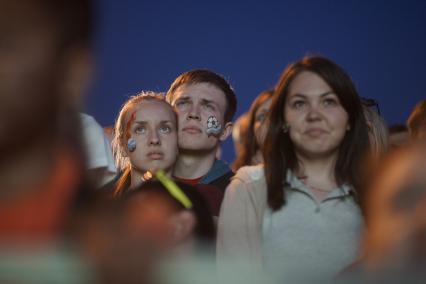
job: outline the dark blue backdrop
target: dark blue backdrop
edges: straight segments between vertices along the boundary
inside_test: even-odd
[[[188,1],[98,0],[98,30],[95,50],[97,58],[97,74],[87,105],[87,112],[95,117],[104,126],[113,124],[119,108],[126,98],[142,90],[165,91],[177,75],[192,68],[209,68],[225,76],[231,83],[236,91],[239,100],[238,115],[246,111],[252,101],[262,90],[274,86],[280,74],[288,63],[310,53],[328,56],[346,69],[355,82],[361,95],[378,99],[383,116],[389,124],[405,121],[415,103],[426,97],[424,89],[426,78],[426,1],[257,1],[212,1],[194,0]],[[224,145],[223,158],[230,162],[235,156],[230,138]]]

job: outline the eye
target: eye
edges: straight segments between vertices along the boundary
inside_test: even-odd
[[[304,100],[296,100],[291,103],[291,107],[295,109],[302,109],[305,105],[306,104]]]
[[[189,103],[188,101],[184,100],[179,100],[175,103],[175,107],[179,109],[184,109]]]
[[[266,113],[263,113],[259,114],[257,117],[256,115],[256,120],[257,122],[261,122],[261,123],[265,121],[266,117]]]
[[[215,111],[215,109],[216,109],[214,105],[210,103],[208,103],[204,105],[205,108],[210,111]]]
[[[170,126],[166,125],[162,126],[159,128],[160,133],[165,134],[172,132],[172,128]]]
[[[326,106],[333,106],[338,105],[338,100],[334,98],[325,98],[323,102],[323,105]]]
[[[139,126],[135,128],[134,132],[137,134],[144,134],[146,132],[146,128],[143,126]]]

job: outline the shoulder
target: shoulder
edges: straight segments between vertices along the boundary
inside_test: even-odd
[[[236,195],[245,196],[250,199],[255,200],[262,200],[266,199],[266,183],[263,169],[263,165],[258,166],[248,166],[240,168],[232,179],[230,185],[227,187],[226,194],[231,195]]]
[[[222,206],[222,213],[227,211],[226,216],[238,214],[242,219],[247,218],[254,218],[256,224],[260,224],[265,209],[267,205],[267,193],[266,184],[263,171],[263,166],[247,166],[239,169],[231,181],[225,192],[224,200]],[[254,214],[254,217],[240,216],[239,214]]]
[[[254,166],[245,166],[240,168],[236,173],[233,178],[234,179],[238,179],[246,183],[258,183],[265,182],[264,167],[263,165],[258,165]]]

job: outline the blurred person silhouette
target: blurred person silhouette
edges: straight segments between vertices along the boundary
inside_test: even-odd
[[[96,283],[157,283],[158,273],[165,274],[164,268],[158,266],[167,261],[172,263],[186,261],[194,258],[198,260],[198,255],[205,255],[211,258],[214,251],[215,227],[208,207],[197,189],[187,184],[176,182],[169,178],[164,171],[157,171],[151,179],[144,182],[133,189],[122,193],[119,199],[103,198],[98,198],[91,208],[85,208],[86,212],[80,211],[81,217],[73,230],[74,238],[78,240],[78,249],[83,252],[89,265],[96,270]]]
[[[128,190],[134,189],[144,181],[150,179],[155,171],[161,169],[165,171],[168,176],[171,176],[178,152],[177,139],[177,117],[175,112],[171,105],[165,101],[163,94],[151,92],[142,92],[126,101],[120,111],[114,128],[113,149],[117,167],[122,173],[118,181],[114,194],[117,196]]]
[[[423,142],[396,149],[385,156],[380,166],[376,168],[368,185],[368,189],[364,201],[367,225],[363,241],[363,248],[360,260],[342,274],[338,281],[342,283],[423,283],[426,276],[424,268],[426,261],[426,177],[425,173],[426,163],[426,146]]]
[[[369,151],[368,131],[359,96],[351,79],[342,68],[327,58],[316,56],[308,56],[288,66],[284,71],[275,89],[268,118],[268,128],[263,150],[265,164],[240,168],[226,191],[219,218],[217,250],[218,264],[223,267],[230,263],[242,262],[267,271],[281,282],[320,281],[331,280],[341,269],[354,260],[358,253],[358,240],[364,224],[356,196],[362,182],[362,161]]]
[[[79,194],[79,188],[84,187],[84,159],[81,142],[80,123],[78,113],[92,70],[91,44],[92,36],[92,3],[88,0],[57,1],[49,0],[18,0],[14,1],[0,0],[0,23],[2,38],[0,50],[0,129],[2,133],[0,140],[0,180],[2,188],[0,195],[0,240],[17,242],[23,239],[31,243],[54,239],[61,234],[64,223]]]
[[[96,188],[109,189],[110,185],[114,180],[116,178],[117,172],[110,142],[102,127],[99,124],[92,116],[82,113],[80,113],[81,124],[83,137],[83,143],[86,156],[86,165],[88,172],[88,176],[93,184]]]
[[[378,102],[372,99],[360,98],[363,106],[364,117],[365,116],[368,129],[369,139],[371,146],[371,152],[374,159],[379,159],[381,155],[385,154],[388,150],[389,146],[389,140],[388,129],[386,124],[384,120],[380,115],[379,109]]]
[[[144,183],[133,191],[126,193],[125,199],[127,216],[126,221],[128,226],[136,230],[140,230],[140,234],[154,242],[158,242],[163,247],[167,250],[172,249],[184,254],[188,253],[200,246],[206,246],[213,247],[215,236],[215,230],[211,213],[203,197],[195,187],[181,182],[175,182],[171,179],[167,177],[162,177],[161,180],[153,179]]]
[[[240,167],[250,165],[256,165],[264,162],[261,150],[266,134],[267,126],[265,122],[272,100],[273,90],[268,90],[261,93],[253,102],[247,115],[248,119],[247,130],[239,135],[243,134],[241,150],[239,152],[235,161],[232,166],[234,171],[237,171]]]
[[[411,113],[407,121],[407,125],[411,139],[412,140],[426,139],[426,100],[424,100],[418,103],[417,103],[415,107]]]
[[[407,126],[403,124],[394,124],[389,127],[388,133],[389,132],[389,144],[390,149],[394,149],[407,144],[409,140],[409,135]]]
[[[248,118],[248,113],[244,113],[241,115],[235,120],[232,131],[232,138],[234,146],[234,150],[236,155],[236,157],[238,157],[243,149],[244,140],[246,136],[246,134],[245,134],[247,130],[249,117]]]
[[[0,283],[88,283],[85,267],[77,256],[76,262],[69,253],[61,250],[67,230],[75,215],[87,200],[91,187],[85,175],[85,162],[79,113],[92,70],[92,58],[91,51],[93,24],[93,9],[91,0],[65,0],[61,1],[47,0],[18,0],[14,1],[0,0],[0,28],[1,32],[0,57],[0,142]]]

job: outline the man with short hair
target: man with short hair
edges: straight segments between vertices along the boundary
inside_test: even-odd
[[[179,154],[174,171],[174,178],[193,185],[201,184],[214,186],[220,189],[222,195],[214,202],[218,212],[225,188],[229,183],[233,173],[227,164],[220,160],[216,159],[216,154],[221,142],[228,138],[232,132],[232,119],[236,111],[237,103],[235,93],[227,81],[221,76],[209,70],[197,69],[182,74],[173,82],[166,96],[168,102],[172,104],[177,111],[179,120],[178,127],[178,136]]]

